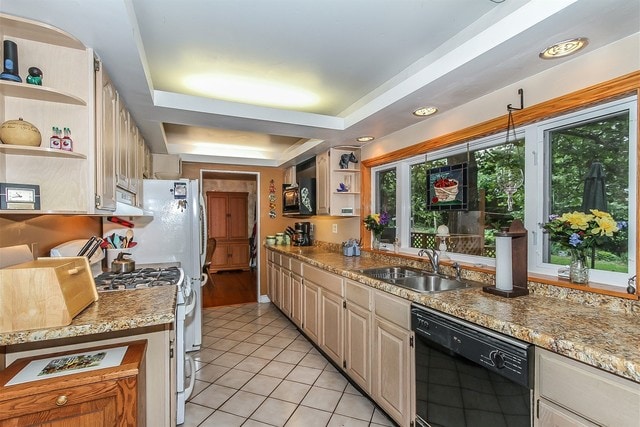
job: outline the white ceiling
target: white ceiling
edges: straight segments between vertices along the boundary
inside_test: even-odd
[[[296,162],[330,146],[353,144],[356,137],[368,134],[379,138],[421,121],[410,113],[423,105],[436,105],[442,112],[571,59],[541,61],[536,54],[545,47],[561,40],[579,36],[590,38],[588,52],[640,31],[640,2],[633,0],[172,0],[0,0],[0,11],[49,23],[76,36],[99,55],[153,152],[180,154],[184,160],[274,166]],[[265,84],[303,90],[315,103],[300,106],[283,103],[291,98],[279,94],[276,104],[257,99],[231,97],[229,77],[241,79],[240,89],[251,88],[250,98],[263,93],[256,85]],[[187,77],[202,78],[193,88],[184,84]],[[210,85],[216,93],[200,93]]]

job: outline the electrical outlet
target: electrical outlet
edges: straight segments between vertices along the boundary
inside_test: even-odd
[[[332,224],[332,232],[334,233],[338,233],[338,225],[336,224]]]

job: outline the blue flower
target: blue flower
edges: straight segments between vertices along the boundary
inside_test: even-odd
[[[621,230],[627,228],[628,223],[626,222],[628,221],[620,221],[616,223],[619,230]]]
[[[574,247],[577,247],[583,242],[579,235],[577,233],[573,233],[570,237],[569,240],[569,244]]]

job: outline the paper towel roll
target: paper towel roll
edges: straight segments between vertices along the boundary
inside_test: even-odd
[[[496,236],[496,288],[505,291],[509,291],[513,290],[512,254],[512,238],[509,236]]]

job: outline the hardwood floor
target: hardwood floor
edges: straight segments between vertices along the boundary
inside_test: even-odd
[[[203,307],[212,307],[253,302],[257,302],[257,269],[249,271],[226,271],[211,274],[210,280],[203,289]]]

